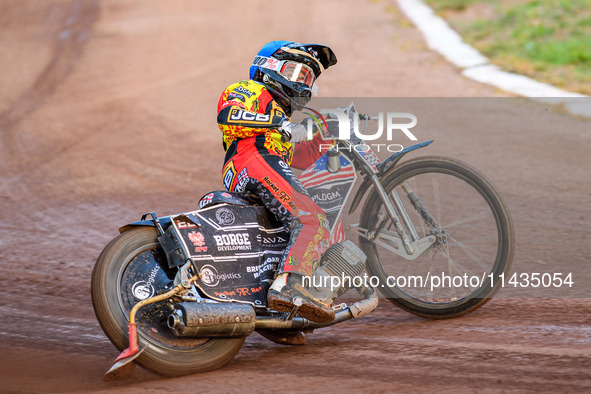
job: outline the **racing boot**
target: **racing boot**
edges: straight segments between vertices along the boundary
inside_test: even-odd
[[[335,313],[331,305],[322,300],[322,296],[316,291],[303,286],[303,277],[299,275],[291,273],[281,273],[274,281],[268,293],[268,308],[281,312],[291,312],[294,307],[294,298],[300,298],[302,302],[297,311],[298,315],[311,321],[322,323],[331,322],[335,317]]]

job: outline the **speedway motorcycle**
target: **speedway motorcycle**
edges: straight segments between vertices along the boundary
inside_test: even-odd
[[[513,252],[513,232],[510,216],[503,200],[490,181],[474,168],[458,160],[437,156],[427,156],[399,163],[407,153],[428,146],[432,141],[421,142],[405,148],[382,161],[361,139],[338,140],[324,155],[297,177],[314,201],[325,211],[331,233],[330,246],[308,284],[335,300],[335,319],[328,323],[316,323],[298,316],[299,299],[291,312],[276,312],[267,307],[266,294],[290,235],[259,202],[254,195],[217,191],[206,194],[195,211],[160,217],[153,212],[143,215],[141,220],[121,227],[120,234],[107,245],[98,258],[92,274],[92,301],[98,321],[109,339],[122,352],[105,376],[105,380],[125,378],[130,375],[135,363],[162,376],[181,376],[220,368],[231,360],[251,333],[291,333],[322,328],[366,315],[378,305],[378,292],[397,306],[419,316],[437,319],[461,316],[478,308],[490,299],[498,287],[498,277],[508,272]],[[347,227],[357,238],[357,244],[344,238],[342,220],[346,205],[349,215],[360,219]],[[371,116],[359,114],[351,104],[345,111],[353,124],[367,123]],[[324,136],[331,137],[327,126]]]

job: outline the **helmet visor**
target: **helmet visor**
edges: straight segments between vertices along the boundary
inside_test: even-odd
[[[292,82],[304,83],[306,85],[310,87],[313,85],[315,79],[315,75],[312,69],[308,66],[302,63],[295,62],[289,61],[285,61],[281,67],[280,74],[288,80]]]

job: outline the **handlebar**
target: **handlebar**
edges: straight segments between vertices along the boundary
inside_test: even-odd
[[[358,119],[367,121],[368,120],[379,120],[379,118],[368,114],[365,114],[354,111],[357,115]],[[284,143],[288,142],[291,140],[291,136],[289,133],[282,130],[278,130],[282,135],[280,140]]]

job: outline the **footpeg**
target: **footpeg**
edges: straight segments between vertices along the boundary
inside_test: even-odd
[[[289,314],[284,320],[289,321],[287,320],[292,320],[303,303],[303,300],[299,297],[294,297],[292,300],[292,302],[294,306],[290,312]]]

